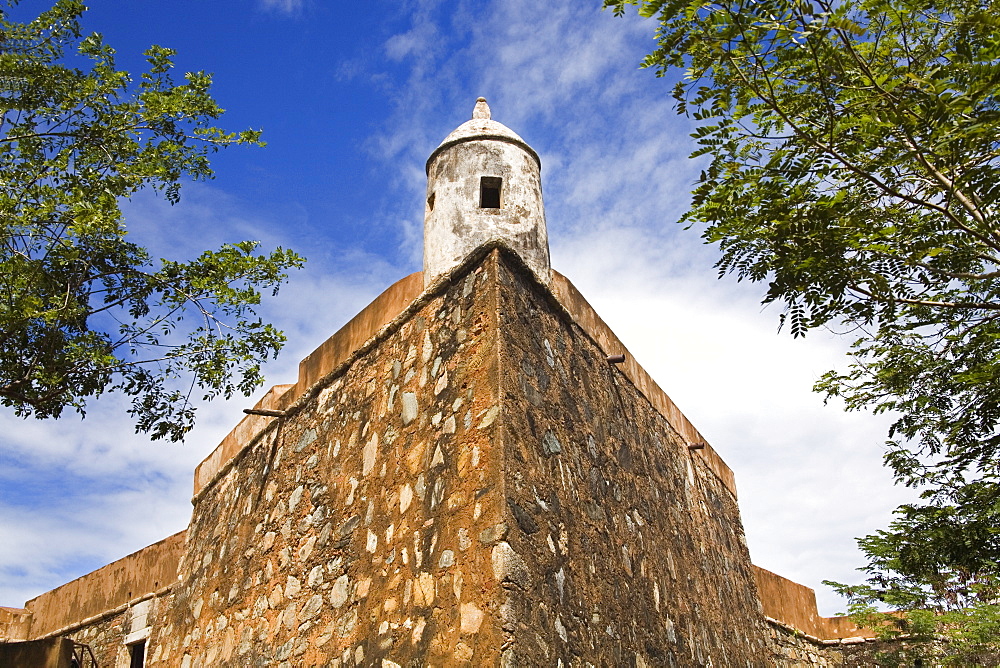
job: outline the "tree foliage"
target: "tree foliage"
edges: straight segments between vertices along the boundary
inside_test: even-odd
[[[861,627],[874,631],[877,638],[884,642],[860,649],[860,654],[851,654],[855,664],[888,667],[906,667],[918,665],[953,666],[957,668],[990,667],[996,666],[1000,651],[1000,604],[977,600],[955,609],[913,608],[888,613],[880,611],[875,604],[883,602],[878,592],[867,586],[847,586],[828,582],[850,599],[849,611],[853,621]],[[857,664],[860,659],[866,663]]]
[[[848,612],[860,626],[874,630],[881,639],[893,641],[880,646],[871,660],[882,666],[911,666],[919,658],[931,665],[965,666],[996,666],[1000,657],[1000,552],[1000,485],[990,478],[934,491],[935,503],[927,505],[902,505],[890,526],[858,541],[869,562],[862,570],[869,575],[866,584],[848,585],[830,581],[824,583],[848,598]],[[894,612],[886,613],[879,610],[888,605]]]
[[[829,397],[842,397],[850,409],[869,409],[894,415],[886,461],[901,483],[923,489],[924,505],[903,506],[891,528],[861,541],[869,557],[870,593],[890,599],[908,591],[912,600],[971,601],[959,589],[997,576],[1000,418],[1000,4],[995,0],[604,0],[619,14],[630,5],[657,21],[656,48],[643,63],[661,75],[683,70],[673,90],[678,110],[696,123],[694,156],[706,162],[683,222],[703,229],[704,239],[721,247],[720,273],[767,284],[764,302],[782,306],[781,321],[798,337],[819,326],[856,333],[850,368],[825,375],[815,388]]]
[[[173,51],[155,45],[145,52],[149,68],[136,80],[115,66],[115,52],[96,34],[83,35],[80,23],[85,7],[77,0],[61,0],[32,20],[15,21],[16,0],[0,4],[0,348],[0,402],[21,416],[58,417],[67,407],[84,413],[88,400],[110,390],[130,395],[137,430],[177,441],[193,425],[195,393],[202,399],[250,392],[262,383],[260,363],[278,352],[285,337],[254,314],[263,290],[276,292],[290,268],[302,265],[297,254],[281,249],[262,255],[253,241],[228,244],[188,261],[153,258],[147,249],[129,240],[119,201],[147,187],[162,193],[170,203],[178,203],[182,178],[211,179],[210,153],[232,144],[260,144],[259,131],[227,132],[212,125],[223,111],[210,95],[211,76],[203,72],[186,73],[179,84],[171,77]]]

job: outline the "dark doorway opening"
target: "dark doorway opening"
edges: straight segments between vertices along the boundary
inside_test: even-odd
[[[145,646],[145,640],[142,640],[133,644],[129,645],[130,659],[129,668],[143,668],[144,664]]]

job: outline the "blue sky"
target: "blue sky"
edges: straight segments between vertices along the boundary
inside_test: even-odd
[[[856,581],[861,559],[852,539],[885,525],[892,507],[909,498],[879,465],[887,421],[823,405],[810,386],[824,371],[844,363],[845,341],[819,331],[800,341],[777,332],[777,310],[759,307],[763,288],[715,278],[715,250],[674,222],[683,213],[698,165],[688,160],[690,124],[671,110],[670,83],[637,66],[652,45],[653,23],[601,13],[598,0],[331,3],[318,0],[92,1],[84,24],[118,50],[119,66],[138,74],[142,51],[152,43],[177,49],[177,76],[190,69],[211,71],[227,129],[263,128],[267,148],[232,148],[215,156],[216,180],[184,185],[181,204],[173,207],[145,193],[124,204],[131,235],[165,257],[184,258],[224,242],[251,238],[296,249],[310,261],[263,311],[290,336],[284,355],[268,367],[268,385],[293,381],[298,362],[393,281],[420,268],[425,159],[442,138],[470,116],[476,96],[486,96],[496,118],[522,136],[540,155],[553,267],[569,277],[734,470],[752,558],[757,564],[816,589],[824,615],[844,607],[820,580]],[[122,403],[111,395],[94,404],[85,420],[23,421],[0,411],[0,605],[12,606],[187,526],[193,470],[256,399],[214,403],[201,409],[199,425],[184,444],[151,443],[133,433]],[[32,0],[22,10],[45,6]]]

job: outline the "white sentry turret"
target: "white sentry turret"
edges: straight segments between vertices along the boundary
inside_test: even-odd
[[[476,103],[472,119],[458,127],[431,153],[426,166],[428,179],[424,229],[424,283],[428,286],[438,277],[458,265],[475,249],[489,241],[500,240],[517,253],[541,281],[548,283],[550,276],[550,261],[540,177],[540,161],[537,153],[509,128],[493,120],[485,98],[479,97]]]

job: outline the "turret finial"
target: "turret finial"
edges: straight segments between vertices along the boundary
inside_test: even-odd
[[[478,97],[473,112],[472,119],[491,119],[491,111],[484,97]]]

